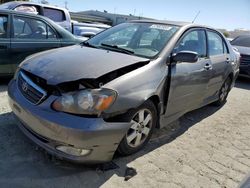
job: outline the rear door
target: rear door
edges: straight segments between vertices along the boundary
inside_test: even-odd
[[[207,94],[209,96],[215,97],[218,93],[224,81],[228,71],[229,66],[227,65],[230,63],[229,59],[230,57],[227,45],[226,44],[223,37],[217,32],[213,30],[207,30],[208,46],[208,50],[210,61],[211,59],[213,69],[212,70],[212,74],[211,78],[209,82]]]
[[[12,70],[12,68],[10,58],[10,28],[9,15],[7,14],[0,14],[0,75],[6,75],[11,74]]]
[[[43,20],[32,17],[25,16],[13,15],[12,33],[11,46],[11,51],[13,66],[14,69],[28,56],[35,53],[46,50],[59,47],[61,46],[61,43],[57,36],[56,31],[49,25],[45,22]]]
[[[188,111],[192,110],[199,107],[203,105],[206,94],[207,86],[210,79],[211,75],[212,66],[207,54],[206,35],[205,30],[197,28],[187,31],[177,44],[173,52],[173,53],[177,53],[181,51],[191,51],[195,52],[200,56],[197,62],[193,63],[179,62],[173,65],[172,64],[172,69],[170,91],[168,101],[166,114],[165,118],[166,118],[170,121],[174,120],[182,115]]]

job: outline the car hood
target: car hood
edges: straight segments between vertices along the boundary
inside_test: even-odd
[[[237,50],[238,48],[239,53],[242,54],[246,55],[250,55],[250,47],[236,46],[232,46],[235,47]]]
[[[149,59],[139,57],[111,51],[86,47],[83,47],[79,45],[72,46],[39,53],[29,57],[20,65],[20,68],[44,79],[48,82],[46,84],[55,85],[66,82],[74,81],[82,79],[95,79],[101,77],[101,76],[121,68],[129,66],[138,63],[142,62],[149,61]]]

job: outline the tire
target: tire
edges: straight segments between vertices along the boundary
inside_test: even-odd
[[[130,111],[123,116],[122,117],[123,120],[128,122],[132,122],[133,123],[118,146],[118,151],[121,155],[125,155],[124,156],[133,154],[139,151],[140,150],[147,144],[151,137],[154,129],[156,126],[158,117],[156,108],[153,102],[149,100],[136,109]]]
[[[230,89],[232,81],[230,78],[227,78],[223,85],[222,86],[220,90],[219,97],[219,98],[216,102],[212,103],[216,106],[221,106],[225,104],[227,100],[227,99]]]

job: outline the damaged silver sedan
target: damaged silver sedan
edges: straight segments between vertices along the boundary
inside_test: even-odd
[[[142,149],[148,142],[155,128],[162,128],[183,115],[187,112],[201,107],[211,103],[222,106],[226,101],[229,91],[233,86],[239,71],[239,58],[222,34],[211,28],[188,23],[155,21],[134,21],[116,26],[101,33],[80,45],[51,50],[46,52],[39,53],[29,57],[21,64],[9,86],[8,92],[10,105],[19,122],[20,129],[32,140],[50,153],[60,158],[81,163],[100,163],[112,160],[114,153],[118,152],[123,155],[130,155]]]

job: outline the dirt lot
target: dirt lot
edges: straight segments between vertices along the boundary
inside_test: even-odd
[[[0,90],[0,187],[83,187],[145,187],[233,187],[237,187],[242,180],[250,171],[250,81],[240,79],[230,94],[228,101],[222,108],[218,108],[210,106],[189,113],[168,127],[162,130],[157,130],[153,138],[145,149],[137,154],[126,158],[116,157],[113,162],[120,168],[103,172],[98,166],[92,167],[88,167],[81,165],[73,165],[61,161],[55,160],[47,155],[32,143],[19,131],[13,118],[7,100],[6,85],[7,81],[1,82]],[[126,167],[134,167],[137,171],[137,175],[128,181],[124,181],[124,176]]]

